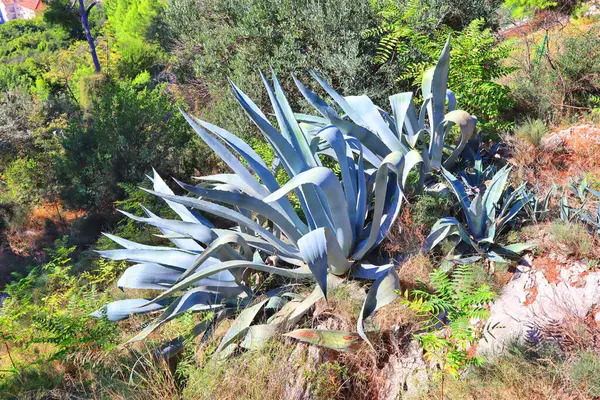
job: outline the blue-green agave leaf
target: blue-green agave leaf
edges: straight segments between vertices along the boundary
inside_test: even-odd
[[[327,168],[323,167],[315,167],[296,176],[289,181],[277,191],[271,194],[264,199],[265,202],[272,202],[283,196],[287,195],[291,191],[301,186],[307,185],[311,185],[316,187],[323,191],[326,200],[326,204],[318,203],[307,201],[308,208],[319,227],[325,227],[330,229],[335,232],[338,241],[344,250],[345,254],[349,254],[353,241],[353,234],[349,218],[348,207],[343,189],[339,181],[333,172]]]
[[[387,273],[380,276],[373,284],[370,289],[360,312],[357,324],[357,331],[360,337],[368,343],[373,348],[372,344],[367,337],[364,331],[363,322],[375,312],[382,307],[394,301],[398,295],[397,293],[400,289],[400,282],[396,271],[394,268],[390,268]]]
[[[112,302],[104,306],[99,310],[89,315],[99,318],[105,317],[112,321],[118,321],[127,318],[133,314],[144,313],[159,310],[164,307],[165,302],[161,302],[152,304],[148,304],[148,299],[126,299]]]
[[[266,303],[270,299],[265,299],[254,305],[243,310],[236,319],[226,333],[221,342],[216,350],[217,354],[227,346],[237,339],[243,336],[248,330],[251,324]]]

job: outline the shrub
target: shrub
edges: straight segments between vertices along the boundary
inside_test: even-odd
[[[595,99],[600,93],[600,53],[598,49],[600,45],[600,37],[596,28],[583,31],[578,31],[572,36],[565,36],[551,35],[549,41],[549,49],[543,52],[543,57],[536,53],[528,54],[526,50],[522,50],[523,54],[515,59],[524,59],[523,63],[514,75],[514,79],[511,87],[518,108],[533,118],[556,122],[565,115],[576,114],[586,111],[592,111],[596,106]],[[527,48],[531,47],[531,42]]]
[[[48,172],[52,165],[47,154],[38,154],[36,158],[30,157],[19,158],[9,164],[2,173],[2,178],[3,184],[0,188],[0,201],[6,203],[12,204],[16,206],[11,222],[14,225],[21,225],[31,208],[41,202],[42,199],[56,200],[57,188],[52,176]]]
[[[229,77],[236,82],[241,82],[240,86],[261,108],[269,104],[255,69],[268,70],[271,66],[280,77],[285,77],[281,82],[284,90],[289,93],[294,83],[288,78],[291,72],[302,76],[307,69],[314,69],[331,79],[335,86],[345,93],[367,93],[382,103],[395,90],[392,72],[375,64],[372,59],[374,48],[371,42],[361,39],[360,31],[375,24],[375,14],[367,1],[337,0],[324,2],[313,0],[299,2],[290,0],[214,0],[208,1],[170,0],[165,15],[169,34],[167,39],[176,58],[173,68],[179,85],[197,89],[198,96],[194,101],[199,115],[243,137],[251,135],[251,124],[246,121],[233,99],[222,91]],[[291,97],[292,107],[307,107]]]
[[[19,88],[2,92],[0,94],[0,107],[3,111],[0,115],[0,159],[4,159],[16,154],[23,154],[30,146],[32,141],[32,137],[28,131],[29,123],[36,110],[36,105],[29,94],[24,90]]]
[[[119,183],[140,183],[153,166],[170,174],[181,177],[190,175],[194,164],[200,167],[207,165],[200,161],[200,153],[190,151],[194,137],[184,121],[175,104],[164,93],[163,85],[152,88],[145,85],[139,86],[130,81],[117,82],[105,82],[101,92],[86,115],[71,119],[61,139],[63,152],[57,156],[56,167],[63,198],[72,205],[94,212],[111,212],[114,201],[123,199],[124,193]]]
[[[96,282],[91,284],[85,279],[72,273],[73,262],[71,256],[75,248],[67,246],[67,238],[57,241],[49,253],[49,261],[41,266],[31,269],[27,275],[7,285],[4,291],[7,296],[3,301],[0,311],[0,331],[4,339],[21,348],[34,347],[38,344],[49,344],[49,353],[41,355],[50,358],[60,358],[75,352],[97,349],[107,349],[113,346],[117,331],[115,326],[102,321],[97,321],[88,315],[99,301],[105,301],[108,295],[99,293],[99,289],[105,288],[115,277],[114,273],[102,275],[106,265],[87,276]]]
[[[513,105],[508,88],[496,81],[511,73],[514,69],[505,65],[511,48],[508,42],[500,43],[489,28],[486,28],[486,20],[471,18],[462,31],[453,34],[449,80],[449,88],[457,93],[457,98],[460,108],[476,116],[482,129],[497,133],[506,130],[510,124],[505,119],[505,115]],[[449,31],[446,27],[437,25],[441,21],[429,15],[439,12],[440,8],[432,10],[415,1],[406,3],[406,8],[393,6],[380,12],[384,21],[379,28],[364,31],[365,37],[380,36],[378,53],[376,61],[383,63],[390,62],[398,65],[398,80],[403,87],[414,87],[426,71],[436,60],[445,43]]]

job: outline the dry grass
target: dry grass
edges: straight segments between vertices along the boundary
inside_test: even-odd
[[[563,245],[562,251],[579,259],[586,258],[591,258],[597,256],[598,239],[587,231],[585,227],[577,223],[568,224],[560,221],[554,221],[550,226],[550,232],[556,242]]]
[[[7,233],[7,239],[12,252],[19,255],[27,255],[36,250],[51,245],[56,238],[58,232],[64,231],[70,227],[75,220],[85,215],[85,212],[78,210],[66,210],[59,201],[51,203],[47,202],[34,206],[28,215],[25,223],[17,229],[13,228],[9,229]]]
[[[396,221],[389,231],[386,240],[382,246],[382,250],[392,255],[399,254],[414,254],[419,252],[423,242],[428,233],[424,226],[415,223],[412,217],[411,207],[404,207]]]
[[[429,281],[429,274],[434,271],[435,266],[429,257],[421,253],[419,253],[407,259],[407,261],[400,265],[398,273],[402,291],[408,290],[410,291],[416,288],[420,283],[427,284]]]
[[[245,353],[233,359],[220,362],[214,359],[209,358],[208,354],[203,354],[198,360],[197,364],[190,364],[189,375],[181,398],[196,399],[263,399],[268,400],[282,399],[286,385],[295,366],[288,363],[294,347],[288,342],[273,340],[259,351]]]
[[[560,142],[550,142],[546,140],[541,140],[539,144],[532,143],[532,140],[527,140],[515,135],[506,135],[502,138],[508,146],[510,153],[509,163],[515,167],[515,172],[512,178],[516,181],[527,182],[538,185],[539,190],[545,192],[555,183],[567,182],[569,174],[567,172],[571,155],[570,149]]]

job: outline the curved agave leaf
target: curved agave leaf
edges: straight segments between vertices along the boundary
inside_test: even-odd
[[[158,227],[162,234],[169,240],[177,247],[185,250],[194,251],[202,251],[203,247],[196,240],[188,238],[186,234],[185,237],[176,237],[174,236],[184,236],[180,234],[177,235],[177,233],[164,228],[165,227]],[[154,214],[144,206],[140,205],[145,214],[150,218],[161,219],[161,218]],[[200,225],[209,231],[208,225],[201,223]],[[190,221],[185,223],[191,223]]]
[[[224,306],[216,303],[221,302],[222,296],[219,292],[208,292],[201,288],[194,288],[178,298],[172,303],[167,308],[158,318],[154,320],[139,333],[128,341],[129,343],[142,340],[159,327],[186,312],[199,311],[203,311],[219,309]],[[152,305],[156,303],[148,303]]]
[[[277,248],[263,239],[248,234],[243,232],[233,232],[236,234],[243,238],[250,247],[263,251],[271,255],[275,255],[279,258],[287,263],[297,266],[304,266],[305,263],[302,258],[299,254],[287,255],[279,253]],[[231,230],[221,229],[214,229],[214,231],[217,235],[222,236],[231,234],[232,232]]]
[[[278,190],[265,198],[264,202],[272,202],[286,195],[291,191],[301,186],[310,185],[317,187],[323,191],[327,206],[320,203],[317,204],[307,201],[309,211],[316,222],[318,227],[325,227],[330,229],[335,232],[338,241],[344,250],[345,254],[349,254],[353,241],[353,233],[351,228],[348,210],[348,206],[342,186],[333,172],[327,168],[323,167],[316,167],[301,173],[294,177]]]
[[[220,352],[238,338],[244,335],[248,330],[251,324],[263,307],[268,301],[270,299],[266,299],[256,304],[243,310],[236,319],[224,336],[221,342],[215,352],[218,353]]]
[[[348,208],[349,219],[353,227],[356,223],[356,207],[354,205],[357,200],[357,173],[352,151],[340,130],[332,126],[329,126],[318,132],[317,137],[327,143],[335,153],[335,157],[340,166],[344,191]],[[363,161],[360,159],[359,164]]]
[[[470,236],[459,221],[455,218],[451,217],[446,217],[438,220],[432,228],[430,233],[426,239],[423,246],[425,252],[428,252],[440,243],[444,239],[453,235],[459,235],[462,240],[472,246],[477,252],[482,253],[478,245]]]
[[[353,266],[350,272],[350,277],[361,279],[375,280],[391,268],[393,268],[395,264],[386,264],[378,266],[366,263],[360,263]]]
[[[356,242],[361,236],[368,207],[367,202],[368,195],[367,190],[367,185],[364,168],[363,159],[363,147],[357,139],[350,137],[345,137],[346,142],[350,148],[358,152],[359,156],[357,163],[358,168],[356,178],[356,210],[354,214],[354,236]]]
[[[164,307],[165,302],[160,302],[149,304],[147,299],[126,299],[112,302],[104,306],[99,310],[89,315],[99,318],[105,317],[112,321],[118,321],[127,318],[133,314],[144,313],[159,310]]]
[[[201,280],[221,271],[225,271],[236,268],[247,268],[255,270],[274,274],[292,279],[308,279],[313,278],[312,274],[308,268],[303,268],[287,269],[275,267],[269,265],[241,260],[239,261],[230,261],[214,264],[202,269],[182,280],[160,295],[151,301],[153,303],[159,301],[180,290],[184,289]]]
[[[495,174],[486,189],[483,198],[486,214],[489,218],[494,219],[496,214],[496,210],[499,209],[499,202],[505,190],[509,174],[512,168],[507,165]]]
[[[296,249],[275,237],[272,233],[244,215],[228,208],[212,203],[201,200],[188,197],[162,194],[145,189],[147,192],[183,205],[188,207],[202,210],[209,213],[234,222],[255,232],[278,249],[285,254],[293,254],[297,252]]]
[[[508,212],[499,219],[496,225],[498,231],[514,218],[525,206],[534,197],[535,193],[531,193],[526,195],[513,204]]]
[[[347,102],[366,125],[363,125],[376,134],[388,147],[393,152],[398,151],[404,154],[408,152],[408,148],[404,146],[400,140],[394,134],[390,129],[373,103],[367,96],[363,95],[361,96],[354,96],[344,97]]]
[[[145,223],[167,231],[171,233],[177,233],[194,239],[206,245],[211,243],[216,238],[216,234],[213,233],[211,229],[201,224],[197,223],[174,220],[169,220],[154,216],[149,218],[139,217],[127,212],[120,210],[118,211],[132,220]],[[200,252],[203,248],[199,247]]]
[[[397,131],[399,136],[398,139],[401,140],[403,131],[405,131],[409,145],[414,148],[418,137],[418,132],[422,129],[417,119],[416,110],[413,100],[413,95],[411,91],[390,96],[389,98],[393,113]]]
[[[429,123],[432,130],[432,136],[430,144],[429,155],[431,162],[431,168],[436,169],[441,167],[444,144],[444,129],[441,123],[444,120],[449,69],[450,53],[450,38],[449,36],[435,67],[424,74],[422,85],[423,98],[431,97],[431,101],[427,107],[429,115]]]
[[[189,222],[198,222],[212,229],[213,225],[202,216],[187,209],[185,206],[165,200],[166,202],[173,211],[178,214],[180,218],[184,221]],[[172,190],[168,186],[160,176],[154,168],[153,170],[153,177],[148,177],[153,183],[153,187],[154,191],[170,195],[174,194]]]
[[[469,226],[473,225],[469,218],[470,215],[469,210],[470,206],[470,202],[469,197],[463,184],[452,174],[443,167],[441,169],[442,175],[450,185],[450,188],[455,195],[458,200],[461,207],[463,211],[467,217]]]
[[[363,324],[364,320],[371,316],[375,311],[392,302],[398,297],[397,291],[401,290],[398,276],[396,271],[394,268],[390,268],[387,273],[380,276],[373,284],[368,293],[358,318],[357,327],[358,335],[364,340],[373,348],[372,344],[367,337],[365,333]]]
[[[122,260],[143,263],[156,263],[172,267],[183,272],[186,269],[198,258],[198,254],[171,248],[152,247],[154,248],[136,249],[123,249],[113,250],[95,251],[103,257],[115,260]]]
[[[241,248],[246,260],[251,262],[253,253],[250,247],[240,234],[232,233],[230,234],[221,236],[214,240],[184,273],[179,277],[178,282],[186,278],[203,266],[204,262],[207,260],[220,249],[232,243],[238,244]],[[241,257],[237,258],[241,260]]]
[[[122,275],[117,282],[117,287],[131,289],[140,289],[167,290],[181,278],[181,272],[153,263],[146,263],[142,264],[136,264],[128,268]],[[233,279],[229,279],[229,275],[224,277],[228,278],[223,280],[207,278],[197,282],[192,286],[202,286],[208,290],[212,290],[219,287],[221,291],[227,291],[228,294],[234,296],[241,292],[239,285]]]
[[[331,113],[323,109],[322,104],[326,104],[323,100],[319,98],[320,101],[315,104],[315,100],[318,96],[306,88],[296,79],[296,83],[304,97],[320,112],[324,111],[323,115],[329,119],[331,123],[337,127],[346,135],[352,136],[360,140],[363,145],[382,157],[390,152],[390,148],[380,137],[366,129],[368,125],[361,117],[360,113],[356,112],[344,97],[339,94],[323,79],[314,71],[309,71],[313,77],[343,110],[353,122],[347,121],[342,119],[335,113]],[[378,163],[373,165],[378,167]]]
[[[177,281],[181,273],[172,269],[164,267],[158,264],[152,263],[145,263],[143,264],[136,264],[127,268],[117,282],[117,287],[121,288],[138,289],[145,289],[164,290]]]
[[[247,184],[257,193],[263,196],[269,194],[263,186],[258,183],[254,177],[232,153],[220,142],[201,127],[191,118],[185,112],[181,111],[187,122],[208,146],[234,171],[236,175],[240,176],[246,184]]]
[[[262,78],[273,107],[278,123],[288,140],[296,150],[304,159],[309,167],[313,167],[320,166],[320,161],[313,155],[306,137],[295,118],[292,110],[273,70],[271,68],[272,74],[273,85],[275,92],[274,94],[264,75],[260,72]]]
[[[352,332],[336,331],[312,329],[298,329],[291,332],[284,334],[284,336],[291,337],[300,341],[335,350],[344,351],[357,348],[361,338],[358,334]]]
[[[327,228],[321,228],[310,232],[299,240],[298,244],[300,252],[312,273],[322,291],[326,299],[327,295],[327,276],[329,268],[334,275],[343,275],[350,269],[351,263],[347,261],[342,250],[335,238]]]
[[[329,121],[333,119],[340,119],[339,114],[320,97],[305,86],[293,75],[292,76],[294,80],[301,93],[309,103]],[[303,120],[306,122],[312,122],[305,119]]]
[[[446,114],[442,123],[449,126],[454,125],[458,126],[460,128],[461,134],[459,142],[450,155],[443,163],[444,167],[448,169],[452,169],[456,161],[475,133],[476,120],[468,113],[462,110],[454,110]]]
[[[258,194],[237,175],[233,174],[214,174],[214,175],[194,177],[194,179],[201,182],[200,184],[208,186],[209,185],[217,186],[218,185],[228,185],[240,191],[260,198],[265,197]]]
[[[255,212],[265,217],[274,223],[286,236],[291,242],[295,244],[301,236],[300,232],[297,229],[285,216],[264,201],[244,193],[239,193],[203,188],[185,184],[185,183],[175,180],[180,186],[189,192],[205,198],[224,203]]]
[[[418,163],[422,162],[422,158],[417,151],[412,150],[404,156],[399,152],[395,152],[388,155],[382,162],[381,166],[377,171],[375,187],[375,207],[371,227],[367,238],[358,245],[352,259],[359,260],[369,251],[382,240],[392,224],[395,220],[400,210],[404,187],[409,173]],[[390,174],[390,170],[396,178],[394,194],[397,200],[392,201],[388,189],[388,181]],[[383,218],[385,205],[390,207],[385,218]]]
[[[204,121],[194,118],[199,124],[217,135],[222,139],[240,155],[250,166],[271,193],[280,188],[275,178],[262,159],[253,149],[242,140],[224,129]],[[283,212],[298,229],[303,234],[307,232],[308,228],[304,222],[297,215],[287,198],[281,198],[278,203]]]

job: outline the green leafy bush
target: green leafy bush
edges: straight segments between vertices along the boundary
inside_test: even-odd
[[[74,352],[97,349],[107,349],[115,345],[117,330],[115,326],[104,321],[98,321],[88,315],[97,305],[98,301],[106,301],[108,295],[100,293],[115,277],[115,273],[119,273],[119,268],[113,268],[120,263],[100,263],[97,270],[85,276],[79,276],[72,271],[73,263],[71,256],[76,247],[68,247],[66,237],[56,242],[55,247],[49,250],[49,261],[41,266],[35,267],[25,276],[7,285],[4,291],[6,295],[0,309],[0,330],[3,339],[21,348],[35,347],[36,344],[48,344],[52,346],[49,353],[45,353],[43,357],[59,358]],[[113,272],[105,275],[106,270]]]
[[[504,3],[507,8],[509,8],[513,16],[517,18],[521,18],[534,15],[533,14],[537,11],[549,8],[557,5],[558,3],[555,1],[543,0],[506,0]]]
[[[164,60],[165,56],[153,26],[158,24],[159,17],[164,11],[164,2],[147,0],[109,0],[103,3],[106,11],[108,25],[106,32],[115,38],[118,61],[118,69],[121,76],[128,78],[133,78],[144,70],[156,70],[156,65]]]
[[[514,75],[511,87],[513,95],[516,101],[517,108],[531,117],[552,122],[556,122],[566,115],[586,111],[592,111],[597,105],[595,99],[600,93],[600,53],[598,49],[600,45],[600,37],[596,28],[578,32],[572,36],[550,36],[549,49],[542,58],[535,54],[524,54],[525,62],[519,68]]]
[[[461,108],[477,117],[481,128],[495,132],[505,131],[510,125],[503,116],[511,109],[513,102],[507,87],[498,83],[498,79],[509,75],[514,69],[506,66],[505,61],[509,54],[511,47],[509,42],[499,42],[490,28],[486,28],[486,19],[474,19],[461,31],[454,33],[450,62],[449,87],[457,93],[457,101]],[[414,87],[421,79],[427,69],[434,63],[443,47],[448,33],[452,31],[443,26],[432,23],[421,23],[429,8],[423,9],[419,2],[407,2],[407,8],[393,8],[382,11],[383,23],[381,27],[363,32],[367,36],[380,36],[377,61],[381,63],[397,63],[400,69],[398,79],[405,86]],[[439,20],[432,19],[439,24]]]
[[[152,88],[144,85],[140,87],[129,81],[119,83],[107,82],[86,115],[71,119],[61,139],[63,150],[56,161],[57,175],[62,188],[63,198],[71,204],[92,211],[112,211],[114,201],[122,199],[124,194],[119,183],[140,183],[153,166],[170,174],[181,177],[191,174],[193,166],[203,166],[199,152],[192,152],[193,136],[176,107],[163,92],[163,85]]]
[[[383,102],[394,89],[394,76],[392,72],[375,64],[372,59],[375,49],[372,42],[361,39],[361,31],[375,24],[375,13],[367,1],[337,0],[324,2],[313,0],[299,2],[290,0],[215,0],[198,2],[193,0],[170,0],[165,15],[168,34],[166,38],[175,57],[173,68],[181,91],[189,94],[186,98],[195,103],[198,115],[239,135],[251,136],[251,124],[244,119],[234,100],[223,92],[229,76],[262,108],[269,104],[255,69],[268,70],[271,66],[282,79],[281,83],[286,92],[293,90],[293,81],[287,78],[292,74],[303,75],[307,69],[314,69],[331,78],[336,88],[345,93],[366,93]],[[294,109],[307,106],[290,97]]]

